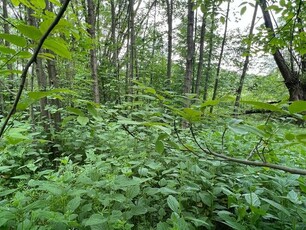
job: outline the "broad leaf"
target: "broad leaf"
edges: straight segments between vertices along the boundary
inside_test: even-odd
[[[17,46],[21,47],[25,47],[27,44],[26,39],[22,37],[17,35],[9,34],[2,34],[4,33],[0,34],[0,38],[1,38]]]
[[[254,193],[248,193],[250,194],[245,194],[245,198],[248,204],[255,207],[259,207],[261,204],[261,203],[258,196]]]
[[[167,199],[167,203],[170,209],[174,212],[179,214],[180,212],[179,203],[175,197],[171,195],[169,195]]]
[[[274,201],[263,198],[261,199],[263,200],[271,205],[278,210],[282,212],[288,216],[290,216],[290,214],[288,210],[284,207],[278,203],[274,202]]]
[[[278,107],[274,105],[268,103],[253,101],[241,101],[241,103],[243,103],[247,104],[252,105],[256,108],[265,110],[274,111],[280,111],[282,110]]]
[[[305,111],[306,111],[306,101],[294,101],[288,108],[289,112],[292,113],[299,113]]]
[[[42,36],[42,34],[39,29],[34,26],[19,24],[21,25],[17,25],[17,29],[24,35],[29,38],[35,40],[33,41],[38,41]]]
[[[83,126],[86,126],[88,124],[89,120],[89,118],[84,116],[79,116],[78,115],[77,120],[79,123],[80,124]]]
[[[56,54],[62,57],[69,59],[71,59],[71,54],[67,47],[66,43],[63,40],[59,39],[52,38],[48,38],[44,43],[43,47],[48,49],[52,51]]]
[[[90,216],[90,218],[85,221],[85,226],[89,226],[100,225],[106,222],[107,222],[107,218],[103,217],[103,215],[101,214],[94,214]]]
[[[33,5],[34,6],[37,8],[41,9],[45,9],[46,8],[46,4],[45,0],[31,0],[31,2]]]

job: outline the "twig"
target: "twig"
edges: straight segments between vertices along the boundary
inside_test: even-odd
[[[207,149],[204,148],[200,145],[199,144],[193,132],[192,131],[193,138],[194,138],[196,143],[203,152],[210,155],[229,161],[241,164],[253,166],[262,167],[266,167],[274,169],[280,170],[294,174],[305,175],[306,175],[306,169],[292,168],[280,165],[273,164],[265,162],[261,162],[245,160],[226,156],[223,154],[216,153],[207,148]]]
[[[199,154],[194,151],[184,144],[184,143],[180,137],[178,131],[176,127],[176,123],[174,118],[173,124],[174,122],[174,130],[178,139],[178,140],[185,149],[186,149],[199,158],[200,156]]]
[[[194,133],[192,124],[190,124],[190,130],[193,138],[198,147],[203,151],[203,149],[201,145],[199,143]],[[211,151],[208,147],[206,143],[204,142],[206,148],[209,152],[210,154],[211,152]]]
[[[144,141],[144,140],[138,137],[131,132],[128,128],[128,127],[122,124],[123,125],[121,125],[126,132],[134,138],[140,141]]]
[[[42,48],[43,44],[51,32],[58,23],[62,17],[67,8],[69,3],[72,0],[66,0],[63,4],[58,14],[51,25],[50,25],[48,29],[42,37],[39,42],[31,58],[26,65],[21,75],[21,80],[20,84],[19,89],[12,107],[1,128],[0,133],[0,138],[1,138],[9,121],[11,117],[15,112],[23,91],[28,71],[31,66],[36,60],[41,48]]]

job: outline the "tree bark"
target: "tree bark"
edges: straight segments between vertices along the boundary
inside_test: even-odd
[[[91,74],[93,81],[93,98],[94,102],[99,103],[100,103],[100,97],[99,86],[98,73],[97,54],[96,43],[95,45],[96,31],[96,27],[95,29],[96,23],[96,12],[95,5],[93,1],[94,0],[87,0],[87,15],[86,19],[88,24],[89,24],[89,28],[87,30],[92,40],[92,47],[90,50],[90,62]]]
[[[207,14],[203,13],[202,20],[201,30],[200,41],[199,59],[197,73],[196,81],[195,86],[195,92],[198,97],[199,97],[200,90],[200,86],[203,72],[204,54],[204,45],[206,30],[206,15]]]
[[[194,38],[193,40],[194,32],[194,9],[193,11],[194,4],[193,0],[188,0],[188,18],[187,37],[187,48],[186,67],[186,71],[185,75],[183,93],[187,94],[191,92],[192,81],[193,71],[194,51]]]
[[[173,33],[173,0],[166,0],[167,10],[167,17],[168,31],[167,36],[168,34],[168,44],[167,63],[167,81],[169,85],[168,85],[169,87],[171,82],[172,68],[172,59]]]
[[[213,48],[213,40],[215,25],[215,13],[216,7],[214,2],[212,7],[213,7],[211,15],[211,25],[210,32],[209,47],[208,60],[206,72],[205,76],[204,91],[203,96],[203,100],[206,101],[208,97],[208,88],[210,75],[211,69],[212,56]]]

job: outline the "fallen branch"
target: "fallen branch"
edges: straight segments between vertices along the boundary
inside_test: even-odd
[[[205,153],[212,156],[223,159],[229,161],[241,164],[253,166],[262,167],[266,167],[274,169],[280,170],[294,174],[305,175],[306,175],[306,169],[292,168],[280,165],[265,162],[261,162],[245,160],[227,156],[223,154],[216,153],[212,151],[209,149],[203,148],[199,143],[193,131],[192,124],[190,130],[193,138],[198,147]]]

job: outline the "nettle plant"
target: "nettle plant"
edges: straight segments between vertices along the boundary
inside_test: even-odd
[[[280,120],[278,116],[267,116],[267,120],[252,122],[248,120],[234,119],[224,114],[208,114],[208,106],[224,106],[228,101],[213,101],[202,103],[197,103],[189,108],[180,108],[180,99],[172,100],[173,95],[164,92],[158,93],[151,88],[140,88],[146,92],[132,102],[107,108],[103,107],[98,108],[86,103],[78,108],[67,108],[66,118],[62,124],[64,132],[58,134],[54,137],[62,153],[57,159],[57,167],[41,167],[34,161],[24,165],[24,161],[14,161],[14,167],[7,163],[14,159],[28,159],[27,151],[20,152],[21,147],[35,150],[34,143],[38,143],[39,135],[32,135],[30,139],[19,139],[18,143],[7,143],[6,150],[10,149],[10,154],[2,155],[1,186],[0,226],[5,229],[197,229],[305,229],[306,182],[304,175],[290,174],[270,168],[271,165],[262,161],[294,167],[298,166],[303,167],[305,156],[304,130],[298,128],[287,120]],[[278,106],[255,102],[244,103],[269,110],[275,109],[279,113],[296,116],[300,119],[305,119],[297,114],[305,108],[300,106],[304,102],[296,102],[290,105],[287,111]],[[237,164],[250,162],[268,164],[262,167]],[[28,128],[18,132],[27,137]],[[244,161],[234,163],[232,158]]]

